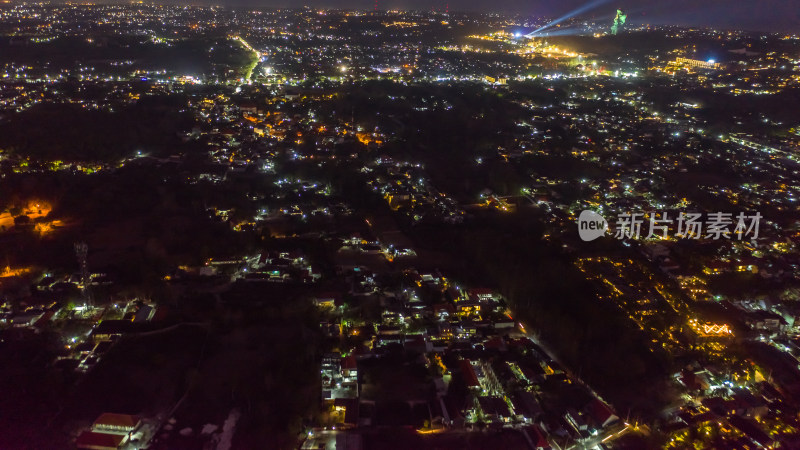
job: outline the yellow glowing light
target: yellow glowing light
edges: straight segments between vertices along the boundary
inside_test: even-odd
[[[31,268],[17,268],[13,269],[8,265],[0,274],[0,278],[5,278],[19,276],[23,275],[30,272]]]

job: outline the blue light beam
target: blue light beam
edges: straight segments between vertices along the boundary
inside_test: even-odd
[[[563,16],[553,21],[526,35],[526,37],[532,37],[544,30],[560,23],[566,20],[588,11],[596,8],[600,6],[609,2],[611,0],[595,0],[569,12]]]

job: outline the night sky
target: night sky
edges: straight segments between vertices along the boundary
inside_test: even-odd
[[[616,7],[622,7],[629,11],[628,21],[633,25],[643,23],[717,26],[737,29],[779,31],[800,31],[800,2],[796,0],[548,0],[504,0],[498,1],[476,0],[379,0],[379,9],[444,9],[447,2],[451,11],[473,11],[515,13],[538,15],[560,16],[589,3],[599,3],[595,8],[584,14],[598,18],[612,17]],[[299,1],[285,0],[226,0],[208,3],[232,6],[295,7],[303,5],[332,8],[372,9],[375,0],[303,0]]]

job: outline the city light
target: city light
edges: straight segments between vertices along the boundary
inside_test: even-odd
[[[797,23],[781,8],[713,8],[592,0],[507,13],[505,5],[483,4],[484,11],[459,11],[467,6],[443,3],[412,11],[376,2],[353,9],[335,3],[276,9],[269,5],[100,4],[0,2],[0,211],[0,345],[4,353],[3,408],[16,416],[2,438],[8,448],[250,448],[260,444],[289,449],[376,448],[789,448],[800,439],[800,209],[800,125]]]

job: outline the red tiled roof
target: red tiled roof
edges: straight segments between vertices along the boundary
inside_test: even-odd
[[[125,435],[112,434],[92,432],[93,431],[83,431],[77,439],[76,443],[77,449],[92,449],[96,450],[105,449],[117,449],[124,439]]]
[[[534,441],[537,448],[546,448],[544,449],[551,448],[546,438],[544,431],[537,425],[532,426],[528,427],[532,441]]]
[[[613,410],[607,405],[598,399],[594,399],[589,406],[589,412],[592,417],[596,421],[601,425],[611,418],[615,416]]]
[[[165,306],[158,306],[157,305],[156,310],[151,319],[151,322],[157,322],[165,319],[169,313],[169,308]]]
[[[484,343],[484,347],[488,349],[503,349],[505,346],[504,340],[501,337],[497,336],[490,339]]]
[[[461,360],[459,362],[462,373],[467,387],[480,387],[479,381],[475,372],[469,360]]]
[[[346,370],[348,369],[352,370],[357,368],[356,361],[355,357],[352,355],[350,355],[342,359],[341,364],[341,368]]]
[[[486,288],[473,288],[468,290],[468,294],[471,295],[475,295],[479,296],[486,295],[493,295],[494,291],[492,289]]]
[[[95,420],[94,425],[95,427],[100,425],[133,428],[137,426],[141,419],[138,416],[134,415],[111,413],[103,413]]]
[[[432,308],[434,312],[434,313],[438,313],[442,311],[452,314],[456,312],[454,306],[450,303],[437,303],[439,304],[434,304]]]
[[[697,378],[695,374],[689,371],[683,371],[680,378],[683,383],[690,389],[700,389],[700,385],[697,380]]]
[[[41,327],[51,320],[55,313],[54,311],[49,310],[45,312],[41,318],[37,320],[34,324],[35,327]]]

